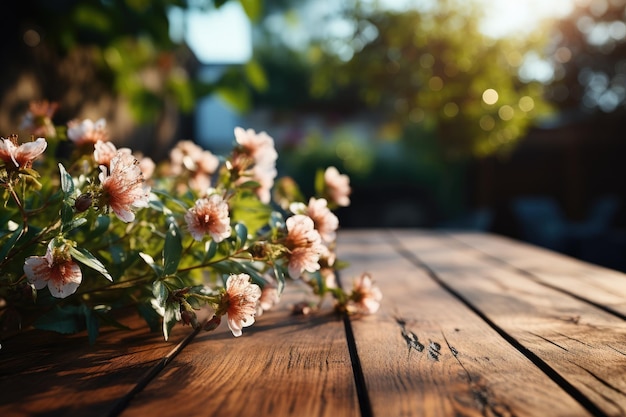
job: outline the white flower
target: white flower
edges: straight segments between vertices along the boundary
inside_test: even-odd
[[[45,151],[47,144],[45,138],[39,138],[35,141],[24,143],[18,146],[17,143],[17,136],[12,136],[8,139],[0,138],[0,159],[2,159],[7,167],[24,168],[30,167],[35,159]]]
[[[353,289],[350,299],[351,303],[348,307],[348,311],[366,314],[372,314],[378,311],[382,297],[382,293],[379,288],[374,285],[370,275],[368,273],[364,273],[354,280]]]
[[[288,234],[285,241],[285,245],[289,251],[289,257],[288,270],[290,277],[295,279],[301,276],[304,271],[314,272],[320,269],[319,261],[320,257],[326,250],[325,246],[322,244],[320,235],[314,227],[314,223],[312,219],[305,215],[294,215],[286,220]]]
[[[330,209],[327,206],[327,200],[322,198],[321,199],[311,198],[308,205],[305,210],[305,214],[309,216],[313,221],[316,229],[320,234],[321,237],[324,242],[329,243],[334,242],[336,235],[336,231],[339,225],[339,221],[336,215],[332,213]]]
[[[226,290],[223,302],[226,302],[226,313],[228,317],[228,326],[235,337],[241,336],[243,327],[247,327],[254,324],[257,307],[257,303],[261,295],[261,290],[259,286],[250,282],[250,277],[246,274],[231,274],[227,280],[226,285]]]
[[[209,234],[215,242],[220,242],[227,238],[231,235],[231,230],[228,204],[223,199],[219,194],[213,194],[208,197],[197,200],[192,208],[188,210],[184,217],[191,234],[196,241],[202,241],[205,235]]]
[[[94,123],[91,119],[86,119],[82,121],[74,120],[68,122],[67,137],[76,144],[80,145],[89,143],[94,144],[99,141],[108,142],[108,133],[106,129],[106,119],[102,118]]]
[[[82,273],[78,264],[73,261],[70,256],[66,256],[49,246],[45,256],[31,256],[26,259],[23,269],[29,283],[33,284],[37,290],[42,289],[47,286],[52,296],[59,298],[64,298],[74,293],[82,281]]]
[[[332,166],[327,168],[324,174],[324,178],[326,187],[326,192],[328,193],[330,200],[339,206],[345,207],[350,205],[350,201],[349,196],[351,192],[350,181],[349,177],[344,174],[340,174],[338,170]]]
[[[141,207],[147,207],[149,202],[149,196],[150,188],[145,186],[143,175],[139,166],[139,162],[129,153],[118,150],[115,157],[111,160],[110,167],[110,172],[108,176],[106,167],[101,166],[101,172],[99,175],[102,187],[104,201],[116,215],[121,220],[128,223],[135,219],[135,214],[132,208]]]

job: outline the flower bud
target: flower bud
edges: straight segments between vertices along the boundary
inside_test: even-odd
[[[74,206],[75,210],[80,213],[85,211],[89,209],[91,207],[93,200],[91,193],[84,193],[80,195],[80,196],[76,198]]]
[[[203,327],[205,331],[210,331],[214,330],[220,325],[221,321],[221,317],[219,316],[214,315]]]

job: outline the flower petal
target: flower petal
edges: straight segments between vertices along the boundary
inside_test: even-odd
[[[26,259],[24,265],[23,269],[29,283],[33,284],[37,290],[43,289],[46,285],[51,276],[51,272],[48,261],[45,257],[39,256],[31,256]]]

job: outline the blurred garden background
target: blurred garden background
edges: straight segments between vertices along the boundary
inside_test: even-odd
[[[342,227],[407,227],[467,229],[489,231],[521,239],[609,267],[626,270],[626,0],[47,0],[22,0],[1,2],[0,135],[19,133],[19,123],[31,101],[44,99],[60,103],[54,119],[61,124],[72,118],[106,118],[113,142],[161,160],[177,140],[190,139],[218,154],[231,146],[235,126],[267,131],[275,140],[279,151],[279,175],[290,175],[311,192],[317,168],[333,165],[352,178],[352,205],[338,212]]]

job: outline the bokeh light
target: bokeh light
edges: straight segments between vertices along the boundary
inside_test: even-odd
[[[482,95],[482,99],[486,104],[491,105],[495,104],[498,100],[499,96],[496,90],[490,88],[485,90]]]

